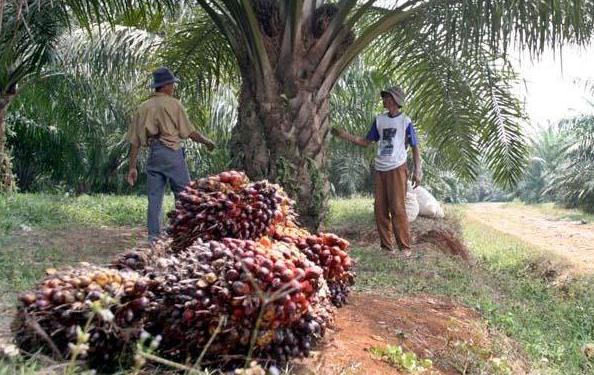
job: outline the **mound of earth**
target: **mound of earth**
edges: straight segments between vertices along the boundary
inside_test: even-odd
[[[310,357],[297,364],[297,373],[305,375],[363,374],[367,375],[404,373],[372,355],[369,350],[373,347],[385,347],[389,345],[400,345],[406,351],[414,352],[419,358],[430,358],[433,362],[432,373],[444,374],[477,373],[492,373],[499,368],[505,367],[515,374],[527,373],[528,367],[523,358],[519,357],[517,346],[508,339],[490,331],[478,313],[451,300],[430,296],[420,296],[391,299],[384,296],[358,293],[352,296],[349,305],[338,311],[335,330],[325,341],[322,347]],[[515,358],[506,357],[497,351],[507,347],[510,353],[514,353]]]

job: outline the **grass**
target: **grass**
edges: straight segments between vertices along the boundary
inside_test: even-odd
[[[12,194],[10,195],[0,195],[0,233],[7,234],[23,228],[46,229],[62,229],[74,226],[90,227],[105,226],[133,226],[144,225],[146,218],[146,212],[147,200],[145,196],[84,195],[74,196],[47,194]],[[173,198],[169,194],[164,203],[164,208],[168,209],[173,206]]]
[[[547,262],[541,250],[530,246],[515,238],[476,222],[463,219],[464,236],[478,262],[474,267],[464,267],[458,261],[448,257],[424,254],[405,262],[395,259],[386,258],[375,245],[355,245],[353,254],[358,260],[359,267],[356,288],[361,291],[381,292],[395,296],[415,295],[421,293],[451,297],[479,311],[489,324],[518,342],[528,355],[532,365],[542,373],[567,374],[594,373],[594,362],[588,361],[580,351],[586,343],[594,342],[594,292],[592,279],[579,279],[564,285],[561,289],[553,286],[550,281],[542,277],[535,266]]]
[[[587,213],[579,209],[566,209],[558,206],[554,203],[550,202],[548,203],[528,204],[518,201],[514,201],[506,204],[505,206],[520,208],[536,209],[539,212],[555,219],[561,220],[582,221],[586,223],[590,223],[594,222],[594,214]]]
[[[476,260],[476,266],[466,266],[451,257],[433,253],[422,254],[407,261],[387,257],[379,251],[378,246],[352,239],[353,247],[352,256],[358,260],[357,290],[395,296],[408,296],[423,293],[451,297],[479,311],[492,327],[517,341],[538,373],[565,374],[581,374],[594,373],[594,363],[588,361],[580,352],[583,346],[594,341],[594,294],[592,279],[578,279],[556,287],[540,270],[540,266],[549,267],[542,250],[530,246],[516,238],[497,231],[480,223],[462,218],[463,234]],[[144,226],[146,197],[85,196],[73,197],[46,195],[18,194],[0,197],[0,229],[9,235],[0,235],[0,291],[3,303],[14,304],[13,298],[7,299],[7,291],[13,292],[28,288],[40,278],[45,268],[59,264],[72,263],[73,257],[54,245],[41,243],[34,250],[11,240],[23,225],[44,230],[50,236],[71,227],[124,226]],[[372,198],[359,197],[332,201],[326,230],[348,229],[356,236],[357,230],[374,231]],[[455,208],[449,214],[462,216],[461,209]],[[83,258],[91,255],[93,249],[87,249],[88,253],[77,254]],[[8,370],[0,364],[0,374]]]

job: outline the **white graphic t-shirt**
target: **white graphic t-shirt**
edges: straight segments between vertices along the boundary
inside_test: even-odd
[[[375,169],[379,171],[388,171],[396,168],[404,164],[407,158],[406,146],[409,145],[416,147],[418,143],[415,130],[410,118],[401,113],[391,118],[387,113],[377,116],[367,136],[367,140],[378,142],[378,148],[375,160]]]

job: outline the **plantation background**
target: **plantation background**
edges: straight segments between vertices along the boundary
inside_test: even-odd
[[[329,124],[364,137],[381,106],[380,89],[398,82],[411,89],[410,104],[403,109],[417,122],[424,168],[423,185],[448,206],[446,220],[421,218],[413,223],[415,256],[409,259],[379,253],[374,225],[372,193],[373,148],[361,149],[332,137],[320,138],[329,155],[326,172],[330,183],[329,213],[321,227],[351,240],[358,276],[352,303],[338,313],[339,332],[351,332],[350,340],[369,339],[386,332],[383,316],[372,315],[367,304],[381,305],[394,331],[389,336],[404,344],[406,350],[434,360],[436,367],[464,374],[512,374],[528,372],[549,374],[590,374],[594,369],[594,330],[591,317],[594,313],[592,238],[594,205],[594,115],[575,115],[532,132],[521,102],[509,92],[521,80],[505,59],[505,42],[495,38],[486,50],[466,46],[478,29],[477,45],[481,47],[485,29],[507,38],[501,24],[491,27],[481,13],[464,13],[466,0],[452,14],[463,22],[467,34],[452,33],[440,24],[451,9],[438,7],[411,27],[397,27],[357,56],[338,80],[329,97]],[[39,30],[52,39],[43,49],[30,51],[29,30],[19,30],[22,56],[1,55],[2,69],[29,57],[44,55],[7,87],[6,78],[15,72],[9,69],[0,70],[0,92],[12,101],[6,111],[7,146],[16,180],[16,189],[0,195],[0,344],[12,337],[8,328],[19,292],[32,288],[42,278],[46,268],[73,265],[80,261],[104,264],[117,253],[146,243],[146,183],[144,173],[133,189],[126,182],[128,149],[125,134],[134,109],[149,96],[150,71],[167,64],[183,79],[176,92],[196,126],[219,146],[211,153],[189,141],[185,146],[191,176],[198,179],[233,167],[235,127],[241,115],[244,77],[225,39],[202,10],[181,6],[171,14],[142,14],[142,9],[122,14],[109,25],[73,17],[68,27],[51,17],[54,1],[45,8],[40,8]],[[547,22],[539,23],[539,17],[512,11],[508,21],[530,36],[520,48],[531,55],[568,40],[585,45],[589,39],[587,17],[571,17],[577,25],[560,28],[559,40],[550,36]],[[0,373],[33,373],[48,367],[44,359],[33,356],[12,361],[0,359]],[[444,250],[444,244],[427,234],[442,228],[471,255],[468,263]],[[354,363],[341,359],[347,372],[372,360],[367,342]],[[354,30],[360,32],[378,18],[374,12]],[[572,2],[552,2],[552,13],[567,15],[559,9]],[[375,325],[365,332],[357,319],[364,316]],[[7,33],[0,33],[0,43],[11,44]],[[380,55],[372,52],[387,46],[397,46]],[[174,205],[170,194],[165,203],[166,211]],[[139,171],[144,170],[145,153],[141,153]],[[2,21],[15,21],[7,11]],[[446,343],[430,342],[437,336]],[[158,374],[163,368],[147,367]],[[413,320],[414,328],[402,325]]]
[[[149,70],[167,58],[151,48],[152,39],[146,35],[139,36],[124,29],[100,42],[81,32],[68,37],[64,43],[75,43],[77,48],[70,50],[65,59],[48,69],[48,73],[27,82],[9,108],[7,116],[7,145],[11,153],[19,191],[79,194],[109,193],[122,194],[142,194],[145,190],[143,173],[138,184],[133,190],[125,182],[128,146],[125,136],[131,113],[150,93],[147,87]],[[461,174],[442,157],[440,150],[427,145],[425,134],[420,133],[424,171],[424,185],[441,201],[451,203],[521,200],[530,203],[554,202],[566,207],[594,212],[594,115],[579,115],[542,128],[529,137],[524,173],[518,184],[504,188],[494,183],[484,160],[478,160],[477,174],[473,176]],[[191,176],[198,178],[227,169],[231,163],[229,145],[232,129],[237,121],[237,84],[221,82],[214,91],[205,96],[192,81],[186,80],[180,86],[178,94],[198,128],[215,141],[218,146],[211,154],[191,142],[185,145]],[[383,111],[378,93],[393,77],[383,74],[361,58],[339,81],[331,96],[331,124],[363,136],[367,133],[375,115]],[[371,194],[373,150],[361,148],[333,138],[330,143],[329,176],[333,195],[341,197]],[[119,63],[113,49],[131,42],[135,37],[142,41],[136,55],[127,56]],[[106,61],[111,61],[113,70],[104,68]],[[84,63],[76,62],[82,55]]]

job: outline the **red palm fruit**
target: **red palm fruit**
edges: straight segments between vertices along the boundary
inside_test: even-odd
[[[288,301],[284,304],[284,309],[287,316],[290,320],[292,317],[292,315],[296,313],[297,307],[296,305],[292,300]]]
[[[340,237],[337,241],[337,243],[341,250],[343,250],[347,249],[350,245],[350,243],[348,241],[341,238]]]
[[[124,314],[124,318],[126,322],[131,323],[133,321],[134,317],[134,312],[130,309],[126,309],[125,313]]]
[[[233,309],[233,314],[232,312],[233,317],[235,320],[239,320],[243,318],[244,313],[242,308],[237,307]]]
[[[340,250],[335,253],[335,255],[341,256],[339,257],[343,259],[347,257],[348,257],[348,255],[345,251],[341,250]]]
[[[318,279],[322,276],[323,272],[321,268],[317,266],[313,266],[306,269],[304,279],[309,280],[314,280]]]
[[[258,278],[262,281],[268,282],[272,280],[272,274],[268,268],[264,267],[260,267],[257,272]]]
[[[256,263],[254,259],[255,258],[250,257],[249,253],[252,253],[253,255],[253,252],[247,252],[244,254],[246,257],[242,259],[242,261],[243,267],[252,272],[254,271],[256,267]]]
[[[224,171],[226,172],[221,172],[218,176],[219,180],[224,183],[228,183],[231,181],[232,175],[231,173]]]
[[[195,315],[193,310],[189,309],[186,309],[183,314],[183,318],[185,322],[189,322],[193,319]]]
[[[62,291],[58,290],[54,290],[53,294],[52,292],[51,300],[54,305],[60,305],[64,303],[64,296]]]
[[[301,287],[301,285],[299,281],[295,279],[294,279],[289,282],[289,289],[293,291],[299,291]]]
[[[138,294],[142,294],[147,290],[148,286],[146,282],[144,280],[140,279],[134,283],[134,293]]]
[[[140,297],[130,302],[130,308],[131,308],[136,311],[142,311],[148,307],[150,302],[148,298],[146,297]]]
[[[285,262],[281,261],[283,260],[279,260],[275,262],[273,269],[274,272],[281,274],[287,269]]]
[[[293,279],[295,275],[294,276],[294,272],[290,269],[285,269],[280,275],[282,280],[286,282],[287,282]]]
[[[46,299],[44,298],[38,298],[35,303],[35,306],[39,309],[44,309],[50,306],[50,302]]]
[[[233,292],[237,295],[240,296],[248,294],[250,292],[250,288],[247,284],[240,281],[235,281],[232,285]]]
[[[308,294],[312,294],[314,289],[309,281],[302,281],[300,285],[300,289],[303,293]]]
[[[103,293],[97,290],[93,290],[87,294],[86,299],[90,300],[91,301],[95,301],[101,298],[102,294]]]
[[[274,278],[273,278],[271,282],[271,286],[273,289],[277,289],[281,287],[282,286],[282,282],[280,278],[276,277]]]
[[[235,281],[239,279],[239,272],[235,269],[231,269],[226,272],[225,277],[227,281]]]
[[[301,280],[304,279],[305,275],[305,271],[301,268],[297,267],[294,271],[295,277],[297,280]]]
[[[35,302],[37,297],[32,293],[24,293],[19,296],[20,301],[26,306],[28,306],[34,303]]]
[[[349,269],[352,265],[352,261],[350,257],[347,257],[343,259],[342,264],[345,269]]]
[[[297,240],[296,244],[299,249],[302,250],[303,250],[310,246],[307,243],[304,239],[300,239],[298,240]],[[284,239],[283,240],[284,242]]]

